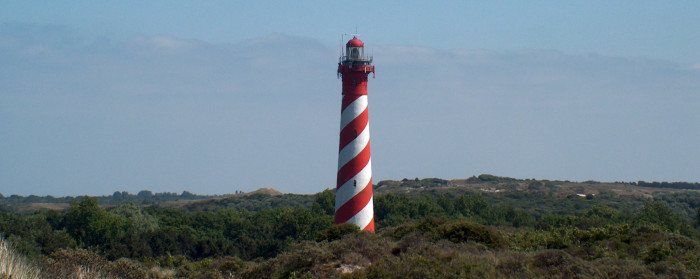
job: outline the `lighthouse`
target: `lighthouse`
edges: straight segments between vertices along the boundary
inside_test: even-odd
[[[364,55],[364,42],[354,37],[346,43],[345,50],[339,60],[337,74],[342,80],[342,97],[339,152],[335,207],[335,224],[350,223],[357,225],[361,230],[374,232],[373,190],[372,179],[367,87],[368,75],[374,72],[374,68],[371,64],[372,58]]]

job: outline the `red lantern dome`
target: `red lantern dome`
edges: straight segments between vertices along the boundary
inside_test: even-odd
[[[364,45],[364,43],[360,40],[355,37],[352,38],[354,39],[349,40],[346,45],[346,46],[351,47],[363,47]]]

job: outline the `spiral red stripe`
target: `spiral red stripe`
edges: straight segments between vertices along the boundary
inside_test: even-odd
[[[374,232],[375,231],[374,220],[374,216],[372,216],[372,218],[368,224],[364,229],[366,231],[370,231]]]
[[[370,145],[368,144],[360,153],[347,163],[341,167],[338,171],[337,182],[338,188],[348,181],[354,176],[358,174],[367,164],[370,160],[371,156]]]
[[[345,110],[350,104],[359,98],[363,96],[364,95],[344,95],[342,101],[342,105],[341,112]]]
[[[347,221],[366,206],[372,197],[373,193],[371,185],[371,179],[369,184],[365,186],[363,190],[354,196],[348,201],[341,206],[336,212],[335,217],[335,223],[343,223]]]
[[[358,134],[362,133],[367,126],[368,122],[368,109],[366,108],[359,116],[352,120],[349,124],[342,128],[340,134],[340,138],[339,151],[343,149],[349,143],[356,139]]]

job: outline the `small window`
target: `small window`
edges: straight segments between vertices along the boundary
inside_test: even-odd
[[[358,49],[359,48],[352,48],[351,53],[351,58],[355,59],[359,59],[360,57],[360,53]]]

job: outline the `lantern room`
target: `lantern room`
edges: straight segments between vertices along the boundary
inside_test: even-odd
[[[368,57],[364,55],[364,43],[355,36],[346,43],[345,53],[340,58],[340,64],[345,65],[352,68],[357,66],[370,65],[372,61],[372,57]]]
[[[360,40],[355,37],[352,38],[354,39],[349,40],[346,45],[346,54],[348,58],[348,60],[358,61],[363,60],[364,54],[363,52],[364,48],[364,43]]]

